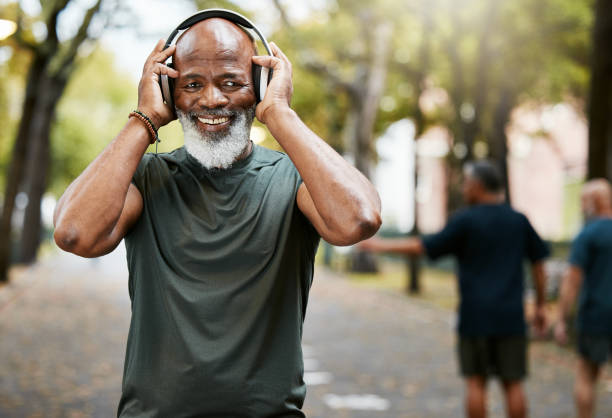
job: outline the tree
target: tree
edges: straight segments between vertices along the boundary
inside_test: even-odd
[[[612,10],[608,1],[602,0],[597,0],[594,9],[595,21],[593,31],[593,49],[591,61],[591,69],[592,73],[590,85],[590,93],[588,106],[589,128],[588,177],[595,178],[599,177],[612,179],[612,58],[610,54],[612,47]]]
[[[448,155],[449,177],[449,212],[455,210],[461,201],[459,191],[460,167],[467,159],[487,157],[497,161],[507,183],[507,140],[505,130],[513,109],[520,104],[531,101],[543,103],[565,100],[569,97],[583,97],[586,68],[585,56],[588,49],[588,32],[590,21],[585,18],[585,10],[589,9],[589,0],[543,0],[536,2],[528,0],[502,0],[495,2],[472,0],[459,4],[451,0],[441,0],[443,6],[436,17],[437,29],[433,36],[439,39],[431,78],[449,93],[449,112],[438,121],[447,126],[453,135],[453,152]]]
[[[8,169],[0,228],[0,235],[6,238],[0,241],[0,281],[8,280],[8,267],[11,260],[12,218],[16,196],[20,190],[24,191],[28,198],[18,257],[20,261],[29,262],[34,260],[40,241],[41,228],[40,211],[40,202],[47,185],[50,149],[50,130],[55,117],[56,107],[65,90],[67,83],[78,64],[78,53],[81,45],[95,36],[90,33],[90,27],[94,18],[101,10],[102,0],[97,0],[84,14],[75,34],[67,40],[61,40],[58,31],[58,21],[61,14],[70,4],[70,0],[43,1],[41,15],[38,21],[43,23],[47,33],[43,39],[37,40],[28,29],[32,24],[19,7],[18,12],[18,30],[15,36],[18,45],[30,54],[30,63],[26,79],[26,88],[21,117],[13,148],[11,161]]]
[[[348,97],[348,107],[344,122],[344,151],[354,158],[355,165],[365,176],[370,178],[371,148],[379,102],[385,88],[393,29],[393,23],[378,11],[376,5],[369,2],[350,0],[341,1],[337,8],[350,11],[345,14],[331,12],[328,18],[339,22],[329,22],[326,26],[332,28],[337,26],[346,27],[348,14],[353,17],[351,34],[343,38],[353,37],[349,41],[351,50],[347,50],[345,43],[330,44],[331,61],[322,59],[312,45],[308,45],[289,19],[279,0],[273,0],[285,28],[290,31],[290,36],[303,51],[298,57],[300,64],[310,71],[322,77],[331,90],[339,90]],[[350,61],[352,69],[334,67],[329,61],[338,63]]]
[[[121,130],[129,113],[133,109],[135,97],[137,97],[137,82],[127,75],[119,72],[116,68],[113,54],[99,46],[85,58],[74,72],[58,105],[56,118],[51,133],[51,166],[47,191],[58,198],[67,187],[105,147],[111,138],[113,133]],[[163,146],[168,147],[176,144],[169,135],[163,133]]]
[[[338,91],[347,97],[342,133],[342,149],[353,160],[355,165],[366,177],[370,178],[370,165],[373,160],[372,147],[380,100],[385,91],[389,60],[394,29],[393,21],[384,14],[384,10],[390,10],[381,2],[375,3],[358,0],[344,0],[338,2],[338,8],[327,15],[330,21],[323,25],[318,25],[317,30],[326,34],[327,46],[325,53],[331,54],[331,59],[323,59],[312,43],[305,41],[304,32],[312,31],[311,27],[299,30],[293,25],[279,0],[273,0],[285,29],[289,32],[289,36],[302,51],[298,56],[298,64],[322,78],[331,91]],[[376,271],[373,257],[366,253],[357,253],[352,260],[353,268],[358,271]],[[329,29],[337,32],[332,35]],[[334,38],[336,42],[328,41]]]

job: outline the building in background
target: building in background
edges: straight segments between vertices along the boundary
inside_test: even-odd
[[[587,149],[588,145],[586,120],[571,104],[561,103],[553,105],[525,105],[515,109],[507,129],[509,155],[508,160],[510,191],[513,207],[527,215],[537,232],[547,239],[557,241],[570,240],[581,226],[580,203],[580,187],[586,175]],[[446,158],[451,149],[451,136],[445,128],[438,126],[431,127],[414,143],[414,125],[408,120],[402,120],[391,125],[377,142],[379,161],[375,171],[374,180],[381,196],[383,211],[383,227],[405,233],[411,230],[414,220],[415,191],[414,186],[414,162],[417,155],[418,178],[416,192],[419,229],[423,234],[439,231],[447,221],[447,177]]]

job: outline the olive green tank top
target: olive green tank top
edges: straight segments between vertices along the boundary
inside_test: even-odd
[[[294,165],[285,154],[254,145],[251,155],[226,170],[206,170],[182,148],[166,154],[145,154],[132,180],[143,196],[144,207],[142,215],[126,237],[126,242],[132,312],[118,417],[303,417],[301,410],[306,390],[303,380],[301,337],[319,235],[297,206],[296,197],[301,178]]]

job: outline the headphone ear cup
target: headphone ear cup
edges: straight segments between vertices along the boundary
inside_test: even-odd
[[[160,87],[162,94],[163,102],[172,109],[174,109],[173,97],[174,89],[174,79],[164,74],[162,74],[159,81]],[[167,64],[167,67],[173,68],[172,62]]]
[[[253,64],[252,69],[253,82],[257,103],[261,102],[265,96],[266,89],[268,85],[272,78],[272,69],[255,64]]]
[[[254,89],[254,91],[256,98],[256,102],[258,103],[262,101],[263,97],[260,97],[260,83],[261,71],[262,67],[261,66],[256,64],[252,64],[252,77]]]

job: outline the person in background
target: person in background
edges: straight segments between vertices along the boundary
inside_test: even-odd
[[[609,181],[602,179],[595,179],[586,183],[583,188],[581,198],[582,208],[586,224],[573,242],[569,258],[569,265],[564,276],[560,292],[559,311],[559,319],[555,327],[555,337],[560,344],[566,344],[568,340],[567,322],[571,315],[576,297],[580,293],[578,304],[576,327],[577,331],[577,350],[579,355],[574,389],[574,393],[578,416],[582,418],[588,418],[594,416],[596,385],[602,365],[608,360],[612,346],[612,192]]]
[[[512,418],[526,417],[527,407],[522,382],[527,374],[527,343],[523,296],[524,290],[523,262],[526,258],[531,262],[536,294],[535,326],[538,333],[544,330],[545,275],[543,262],[549,253],[547,246],[535,231],[526,217],[508,206],[504,201],[502,178],[496,166],[488,161],[478,161],[465,164],[462,192],[467,208],[452,216],[441,232],[421,238],[383,239],[375,237],[361,243],[359,247],[365,250],[415,255],[424,254],[433,259],[446,255],[454,255],[458,262],[459,293],[458,354],[460,369],[466,384],[466,413],[470,418],[486,417],[486,386],[489,376],[496,375],[501,381],[505,397],[508,416]]]

